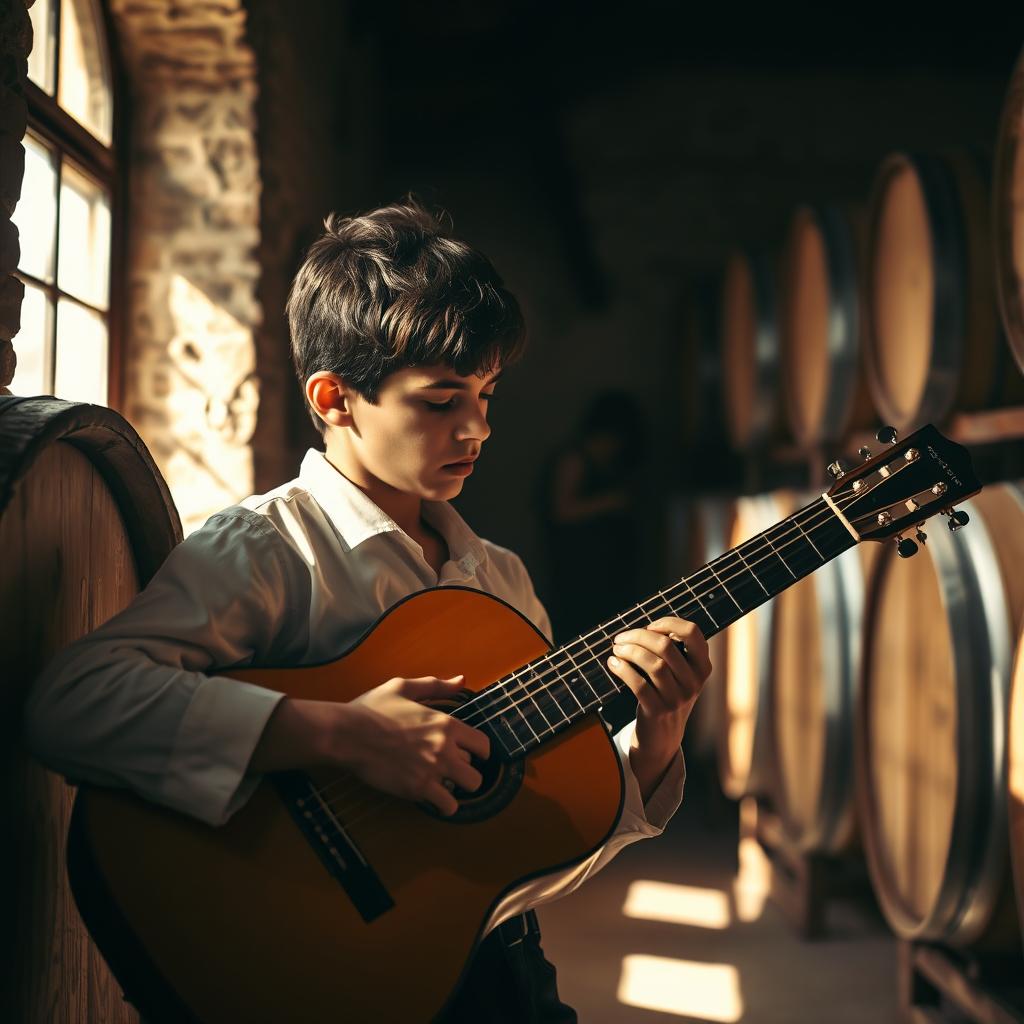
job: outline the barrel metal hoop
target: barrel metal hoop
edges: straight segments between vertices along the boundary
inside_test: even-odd
[[[929,542],[939,576],[940,592],[954,640],[957,723],[957,791],[943,882],[931,911],[919,926],[919,938],[941,940],[963,946],[977,940],[990,920],[1003,878],[999,866],[1006,853],[1006,803],[996,795],[1005,791],[1005,741],[999,730],[1004,728],[1010,669],[1009,625],[998,561],[981,513],[972,516],[972,534],[953,536],[938,530]],[[988,692],[989,698],[982,702],[978,695]]]
[[[920,423],[945,420],[955,401],[966,352],[967,308],[966,284],[968,272],[966,231],[963,211],[954,177],[949,167],[939,158],[916,155],[911,160],[921,180],[930,222],[935,283],[933,304],[932,361],[917,417]]]
[[[751,443],[756,446],[766,440],[776,420],[780,369],[780,355],[776,315],[776,284],[771,257],[765,252],[748,252],[748,261],[752,277],[757,316],[755,331],[754,360],[755,383],[751,421]]]
[[[826,730],[822,787],[819,808],[820,830],[815,838],[815,848],[835,853],[851,811],[853,798],[853,721],[857,700],[860,646],[856,639],[861,636],[864,601],[864,572],[859,551],[854,548],[843,553],[817,573],[814,578],[823,577],[818,590],[822,621],[832,627],[829,635],[822,638],[825,722]]]
[[[820,441],[824,443],[840,442],[851,415],[860,378],[861,336],[856,252],[852,229],[843,213],[837,207],[827,206],[814,211],[825,242],[828,284],[830,294],[828,340],[829,379],[820,432]]]

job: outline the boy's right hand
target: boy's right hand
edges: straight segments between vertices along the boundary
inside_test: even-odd
[[[337,760],[369,785],[396,796],[429,803],[444,815],[454,814],[459,805],[445,785],[447,780],[467,791],[475,791],[482,783],[482,776],[470,763],[471,754],[485,761],[489,755],[490,741],[484,733],[423,702],[450,698],[462,688],[463,675],[445,681],[436,677],[393,678],[345,705],[352,714],[335,737]]]
[[[426,705],[426,701],[449,699],[462,688],[462,675],[446,681],[433,676],[411,679],[395,677],[346,703],[283,698],[270,719],[250,762],[250,770],[261,772],[316,765],[346,768],[367,784],[392,795],[433,805],[442,815],[454,814],[459,804],[444,783],[448,781],[467,791],[475,791],[483,781],[479,772],[469,764],[471,755],[486,761],[491,743],[483,732]],[[305,754],[297,764],[294,751]]]

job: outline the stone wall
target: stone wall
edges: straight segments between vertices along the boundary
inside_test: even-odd
[[[22,144],[27,122],[27,108],[23,89],[27,74],[27,57],[32,45],[32,29],[26,5],[22,0],[0,0],[0,393],[4,393],[14,377],[16,358],[12,340],[19,330],[24,286],[13,274],[20,259],[18,232],[11,219],[20,196],[25,164],[25,153]]]
[[[125,372],[125,412],[149,446],[175,497],[186,533],[200,525],[207,516],[253,491],[252,439],[261,393],[253,334],[263,315],[257,300],[260,181],[254,106],[257,94],[256,59],[245,38],[246,15],[240,0],[179,4],[171,0],[112,0],[111,9],[131,91],[130,175]]]

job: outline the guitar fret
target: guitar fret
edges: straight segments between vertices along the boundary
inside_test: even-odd
[[[573,722],[582,712],[582,706],[573,692],[571,685],[561,678],[551,688],[555,700],[567,724]]]
[[[551,666],[550,670],[554,672],[555,676],[554,680],[543,684],[545,696],[554,706],[558,711],[563,721],[559,723],[558,728],[563,724],[571,723],[574,710],[570,705],[568,712],[559,698],[560,694],[572,692],[558,670]]]
[[[803,529],[799,522],[794,519],[793,521],[799,531],[811,545],[815,552],[817,553],[823,564],[827,561],[812,540]]]
[[[778,559],[794,579],[795,582],[798,578],[789,565],[775,547],[770,537],[767,532],[764,535],[766,541],[769,546]]]
[[[740,548],[736,548],[736,552],[738,556],[743,563],[747,570],[754,579],[761,587],[765,594],[770,597],[773,596],[764,585],[762,581],[757,576],[749,565],[744,557]]]
[[[568,686],[566,688],[577,704],[581,713],[585,713],[587,710],[579,700],[572,688]],[[576,670],[577,674],[582,675],[578,665],[568,648],[565,648],[565,653]],[[590,685],[589,681],[585,676],[583,677],[591,691],[594,692],[596,697],[596,693]]]
[[[593,686],[589,679],[579,668],[575,660],[567,648],[563,648],[565,652],[581,677],[594,696],[598,707],[602,704],[603,700]],[[575,642],[582,642],[591,656],[594,654],[589,646],[580,635]],[[583,706],[581,702],[581,710]]]
[[[509,709],[516,711],[529,730],[534,740],[539,740],[539,735],[535,732],[526,715],[518,702],[513,701]],[[521,681],[517,686],[522,686]]]
[[[493,716],[493,720],[504,726],[511,736],[518,750],[510,749],[502,737],[501,741],[510,757],[520,753],[525,754],[527,751],[527,747],[519,737],[506,715],[505,710]]]
[[[683,584],[696,600],[698,604],[717,629],[721,628],[715,619],[704,605],[700,598],[690,585],[687,578],[683,577],[681,581]]]
[[[737,602],[735,598],[718,575],[713,566],[713,562],[707,565],[707,567],[726,594],[733,602],[742,615],[745,609]]]
[[[544,714],[543,710],[537,700],[533,693],[528,687],[526,683],[521,683],[522,687],[530,701],[536,709],[549,732],[554,732],[550,722]],[[532,674],[534,680],[538,679],[535,671]]]

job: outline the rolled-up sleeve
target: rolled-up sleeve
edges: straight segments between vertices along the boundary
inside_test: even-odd
[[[25,708],[25,731],[28,748],[48,767],[72,781],[126,787],[145,797],[214,825],[224,823],[252,794],[259,779],[245,776],[249,759],[282,693],[209,673],[253,662],[285,662],[288,649],[301,647],[303,629],[308,631],[309,576],[300,558],[271,524],[248,510],[236,509],[215,516],[173,550],[146,588],[118,615],[58,653],[31,686]]]

